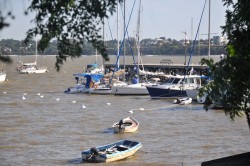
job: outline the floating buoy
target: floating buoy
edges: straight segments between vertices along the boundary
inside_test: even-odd
[[[37,93],[37,96],[40,96],[40,93]]]
[[[131,110],[127,112],[129,112],[129,113],[133,114],[133,110]]]
[[[84,105],[82,105],[82,108],[85,109],[87,107]]]
[[[107,103],[107,105],[111,105],[111,103]]]
[[[24,101],[26,99],[24,95],[22,98]]]
[[[72,103],[76,103],[76,101],[72,101]]]
[[[60,101],[60,98],[55,99],[58,101]]]

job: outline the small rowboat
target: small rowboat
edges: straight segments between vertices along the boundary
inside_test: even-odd
[[[132,117],[128,117],[123,119],[122,119],[118,122],[114,123],[112,127],[114,131],[114,133],[122,133],[129,132],[131,133],[137,131],[139,126],[139,122],[135,119]]]
[[[186,97],[188,98],[179,98],[175,100],[174,100],[173,104],[179,104],[184,105],[192,103],[192,98]]]
[[[96,147],[91,148],[87,150],[82,151],[82,161],[85,162],[111,162],[124,159],[129,157],[131,156],[139,150],[142,146],[143,145],[139,142],[127,140],[121,140],[110,144]]]

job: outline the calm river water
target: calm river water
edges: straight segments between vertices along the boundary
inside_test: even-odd
[[[233,123],[221,110],[211,110],[207,112],[203,110],[202,105],[194,103],[186,106],[178,105],[173,106],[172,101],[160,100],[153,100],[148,96],[124,96],[102,95],[74,94],[64,94],[63,92],[66,88],[75,84],[72,74],[81,72],[86,65],[94,62],[95,57],[83,57],[73,61],[69,59],[58,73],[54,68],[55,56],[43,57],[39,57],[39,62],[49,67],[49,72],[45,74],[34,74],[26,75],[17,73],[15,61],[17,57],[13,56],[14,63],[5,67],[7,74],[8,81],[0,85],[0,166],[12,166],[17,165],[22,166],[33,165],[37,166],[76,165],[94,165],[81,162],[81,151],[94,146],[101,145],[116,141],[122,139],[128,139],[140,141],[143,146],[136,154],[128,159],[112,163],[98,165],[144,165],[148,166],[155,165],[180,166],[199,166],[201,162],[213,159],[250,151],[250,134],[245,117],[237,118]],[[122,118],[128,116],[134,116],[140,123],[139,129],[136,133],[130,134],[114,134],[111,129],[112,124]],[[32,62],[34,57],[25,57],[21,58],[26,62]],[[152,62],[157,58],[149,57],[146,61]],[[127,111],[137,108],[132,115]],[[85,110],[81,107],[85,105]],[[143,112],[139,108],[144,108]],[[22,99],[24,95],[26,99]]]

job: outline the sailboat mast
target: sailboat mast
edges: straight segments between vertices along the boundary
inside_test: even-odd
[[[126,37],[122,40],[124,40],[123,49],[123,68],[125,71],[125,66],[126,66],[125,62],[125,58],[126,44]],[[124,35],[126,32],[126,22],[125,18],[126,12],[125,14],[126,9],[125,2],[127,0],[124,0],[124,5],[123,3],[124,11],[124,23],[123,21],[124,27]],[[123,81],[125,81],[125,73],[124,71],[123,77]],[[124,36],[126,36],[125,34]]]
[[[119,51],[120,53],[119,46],[120,48],[119,43],[119,0],[117,0],[117,57],[118,59],[117,66],[119,70]]]
[[[208,58],[210,58],[210,18],[211,4],[211,0],[209,0],[209,11],[208,15],[209,13],[208,20]]]
[[[141,17],[140,19],[141,11],[141,0],[139,2],[139,5],[138,15],[137,28],[137,36],[136,34],[137,40],[137,55],[138,53],[137,60],[137,73],[139,79],[139,69],[140,55],[140,25]]]
[[[104,38],[105,34],[105,30],[104,28],[105,26],[105,22],[103,18],[103,44],[105,47],[105,36]],[[104,58],[102,58],[102,62],[103,74],[107,74],[105,72],[105,62]]]
[[[36,39],[35,46],[35,63],[37,66],[37,41]]]

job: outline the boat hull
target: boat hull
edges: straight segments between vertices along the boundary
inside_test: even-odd
[[[112,93],[116,95],[147,95],[149,94],[147,89],[146,86],[144,86],[140,84],[134,84],[130,85],[118,86],[113,86],[112,89]]]
[[[64,93],[69,94],[81,93],[85,93],[86,90],[85,85],[78,84],[80,85],[76,85],[75,87],[69,87],[66,91],[65,89]]]
[[[27,69],[23,69],[19,71],[19,73],[24,74],[31,74],[35,73],[39,74],[48,72],[47,68],[37,68],[39,69],[33,68],[25,68]]]
[[[4,82],[6,79],[6,74],[4,73],[0,73],[0,83]]]
[[[128,117],[126,118],[125,118],[118,122],[114,123],[112,127],[114,131],[114,133],[132,133],[138,130],[139,126],[139,122],[135,119],[132,117]]]
[[[92,92],[91,90],[91,94],[104,94],[102,95],[108,94],[112,94],[112,92],[111,88],[98,88],[94,89]]]
[[[188,89],[190,90],[186,90],[188,98],[189,97],[193,99],[191,100],[197,100],[197,98],[199,90],[197,89]]]
[[[186,90],[173,89],[167,88],[169,89],[162,88],[155,86],[147,86],[147,89],[151,98],[174,98],[183,97],[187,97],[187,95]]]

